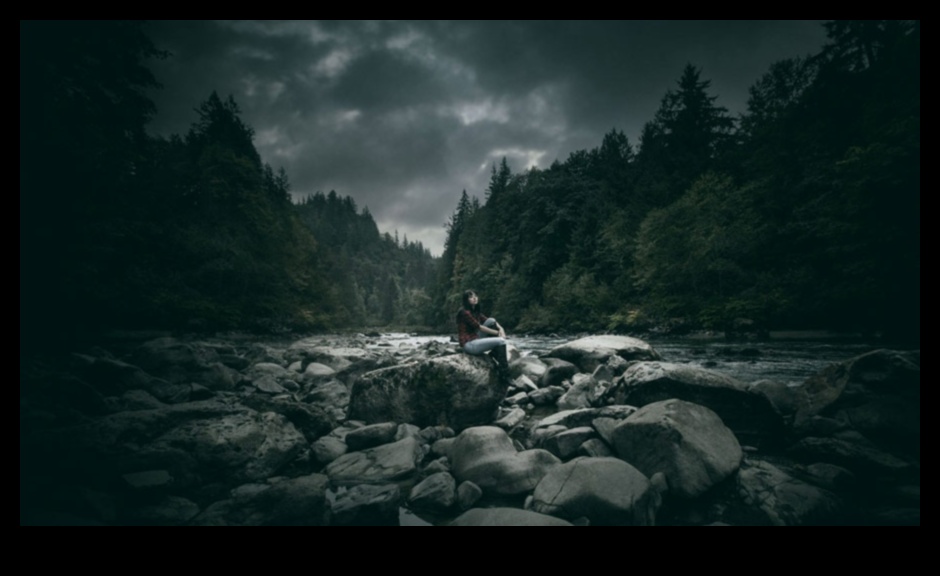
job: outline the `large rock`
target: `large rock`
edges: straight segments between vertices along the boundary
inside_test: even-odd
[[[593,376],[588,374],[575,374],[572,378],[572,384],[569,390],[559,398],[557,405],[560,410],[570,410],[583,408],[587,408],[596,404],[606,390],[606,386],[595,380]]]
[[[707,407],[716,413],[726,425],[734,431],[737,436],[748,443],[779,442],[785,431],[782,417],[767,397],[750,389],[747,385],[721,373],[688,365],[662,362],[639,362],[628,368],[605,395],[605,400],[610,403],[641,406],[673,398]]]
[[[192,524],[207,526],[273,526],[282,525],[305,526],[329,526],[330,508],[327,497],[328,479],[323,474],[312,474],[307,476],[283,480],[270,484],[257,484],[242,486],[232,492],[231,498],[214,503],[193,520]]]
[[[361,451],[347,453],[335,459],[326,467],[325,471],[334,486],[353,486],[359,484],[384,484],[411,477],[416,472],[416,463],[422,459],[423,453],[421,446],[414,438],[408,437],[396,442]]]
[[[448,525],[453,526],[573,526],[570,522],[552,516],[514,508],[474,508],[463,513]]]
[[[563,344],[552,349],[546,356],[566,360],[578,366],[580,372],[591,373],[599,366],[605,364],[610,356],[619,356],[627,360],[657,360],[661,357],[648,343],[632,337],[608,335],[594,335]]]
[[[577,373],[578,369],[576,365],[570,362],[557,358],[546,358],[542,360],[546,364],[546,369],[539,382],[539,388],[548,388],[561,385],[564,381],[569,379]]]
[[[364,484],[354,486],[338,494],[332,506],[333,520],[333,525],[342,526],[399,526],[399,516],[400,488],[394,484],[372,485]]]
[[[329,367],[336,371],[346,369],[356,362],[375,358],[374,354],[363,347],[339,346],[326,346],[320,338],[314,337],[300,340],[291,344],[284,356],[289,360],[299,360],[319,363]]]
[[[46,469],[57,470],[93,481],[107,482],[109,477],[147,470],[165,469],[174,477],[177,487],[186,488],[212,481],[229,485],[266,479],[277,474],[288,464],[304,455],[309,449],[308,441],[286,417],[272,412],[260,412],[243,407],[210,400],[172,405],[157,409],[112,414],[80,428],[58,430],[22,438],[24,449],[34,456],[30,459],[41,458]]]
[[[894,455],[882,450],[856,432],[855,434],[843,434],[839,437],[805,437],[786,450],[789,456],[808,462],[825,462],[842,466],[858,474],[895,476],[915,473],[919,468]]]
[[[617,458],[578,458],[551,470],[536,486],[531,505],[533,511],[572,520],[587,517],[592,525],[649,525],[655,518],[655,509],[650,510],[648,493],[650,489],[650,480],[633,466]]]
[[[693,498],[702,494],[735,472],[741,463],[742,450],[734,435],[714,412],[706,407],[675,399],[671,399],[646,405],[619,424],[613,434],[614,448],[619,457],[636,467],[648,477],[660,471],[665,475],[671,493],[684,498]]]
[[[176,384],[202,380],[201,374],[211,370],[210,366],[219,362],[219,355],[213,348],[195,343],[187,343],[171,337],[161,337],[144,343],[133,352],[131,361],[148,373]]]
[[[399,428],[398,424],[391,422],[380,423],[364,426],[351,431],[345,436],[345,441],[350,451],[358,451],[392,442],[394,441]]]
[[[562,462],[546,450],[536,449],[517,452],[508,434],[500,428],[491,426],[468,428],[460,433],[448,449],[448,456],[452,466],[452,472],[458,483],[471,480],[486,493],[500,495],[512,495],[521,494],[532,490],[549,470]]]
[[[749,460],[740,469],[737,481],[737,489],[740,500],[733,508],[742,507],[736,512],[741,518],[743,523],[750,525],[769,525],[788,526],[811,525],[830,525],[837,520],[842,507],[840,499],[827,490],[808,484],[791,476],[779,468],[765,461]]]
[[[455,480],[452,475],[443,471],[432,474],[413,487],[408,498],[408,503],[413,509],[439,513],[448,510],[455,504],[457,495],[457,488]]]
[[[349,418],[372,423],[392,421],[412,423],[419,426],[446,425],[458,431],[468,427],[493,422],[508,388],[508,381],[499,378],[486,357],[457,354],[432,359],[424,362],[405,364],[377,370],[363,374],[353,385],[349,407]]]
[[[833,365],[810,378],[797,390],[799,403],[794,420],[794,426],[802,426],[816,415],[838,415],[866,437],[882,447],[898,453],[919,459],[920,445],[920,381],[919,352],[901,352],[885,350],[876,350],[841,363]]]

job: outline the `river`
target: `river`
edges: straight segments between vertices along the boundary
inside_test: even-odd
[[[723,338],[701,336],[681,338],[645,338],[667,362],[688,364],[725,373],[743,382],[749,383],[764,379],[784,382],[790,385],[797,385],[828,366],[879,348],[899,348],[888,343],[874,339],[865,339],[857,336],[802,332],[798,333],[782,333],[778,336],[762,340],[746,341],[729,341]],[[543,356],[556,346],[578,338],[578,336],[510,336],[510,340],[523,355]],[[401,333],[390,333],[381,335],[385,346],[420,345],[429,341],[450,342],[450,336],[418,336]]]

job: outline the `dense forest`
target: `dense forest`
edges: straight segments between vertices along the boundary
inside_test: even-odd
[[[144,128],[156,111],[144,92],[157,84],[144,61],[168,56],[154,46],[138,22],[21,22],[20,79],[20,340],[28,344],[72,337],[107,328],[150,328],[200,331],[226,329],[307,331],[394,324],[423,324],[434,260],[423,245],[380,234],[367,208],[358,213],[353,199],[316,193],[298,204],[291,202],[288,175],[263,163],[255,147],[253,129],[242,121],[238,103],[213,93],[196,108],[199,117],[186,134],[165,138],[150,136]]]
[[[864,330],[920,339],[920,21],[836,21],[826,24],[830,43],[818,54],[776,63],[751,88],[747,112],[736,118],[720,105],[698,67],[687,66],[635,144],[614,127],[595,149],[578,151],[544,169],[513,173],[505,159],[494,167],[483,200],[463,193],[448,223],[444,254],[437,260],[420,244],[379,231],[368,209],[333,191],[291,202],[289,175],[262,162],[235,100],[211,94],[197,106],[198,118],[186,134],[163,138],[147,134],[146,125],[157,111],[145,92],[157,84],[145,62],[165,57],[136,22],[20,22],[20,331],[23,345],[105,328],[243,329],[312,331],[377,326],[449,328],[463,288],[479,289],[486,309],[515,331],[637,331],[654,327],[758,330],[790,327]]]
[[[484,201],[463,194],[448,224],[448,236],[434,296],[440,311],[456,308],[462,289],[473,286],[484,296],[484,307],[519,331],[643,330],[704,328],[758,332],[774,328],[820,328],[862,331],[919,340],[920,294],[920,21],[836,21],[825,24],[829,42],[819,54],[777,62],[751,88],[746,113],[734,118],[718,103],[700,69],[688,64],[635,145],[618,129],[611,130],[596,149],[579,151],[545,169],[513,174],[505,160],[493,169]]]

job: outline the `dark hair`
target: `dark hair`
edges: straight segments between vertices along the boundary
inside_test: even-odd
[[[475,306],[471,306],[469,300],[471,296],[477,295],[474,290],[465,290],[462,296],[462,306],[458,314],[464,310],[470,311],[472,313],[476,313],[480,312],[480,308],[479,299]]]

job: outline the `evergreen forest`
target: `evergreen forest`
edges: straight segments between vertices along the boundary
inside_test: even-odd
[[[493,168],[483,201],[463,193],[448,224],[448,234],[434,295],[442,315],[457,307],[464,287],[479,289],[486,309],[519,332],[622,331],[710,329],[745,332],[807,328],[854,331],[920,341],[920,21],[836,21],[825,24],[829,42],[819,54],[777,62],[750,87],[746,113],[734,118],[718,102],[701,70],[689,63],[635,143],[613,127],[595,149],[578,151],[544,169],[513,173],[505,160]]]
[[[752,84],[746,112],[735,117],[722,107],[701,69],[689,63],[634,143],[614,126],[595,149],[578,151],[548,167],[513,173],[506,159],[494,166],[483,198],[457,193],[442,257],[434,258],[422,244],[379,229],[367,208],[333,190],[292,201],[289,174],[263,163],[235,99],[212,94],[195,106],[199,117],[186,133],[164,138],[146,132],[157,110],[145,94],[157,84],[146,62],[165,57],[138,22],[20,22],[20,345],[117,328],[304,332],[385,327],[450,331],[463,289],[478,289],[485,309],[514,332],[645,331],[655,328],[737,330],[816,328],[877,332],[920,341],[920,21],[833,21],[826,24],[829,42],[818,54],[777,62]]]

